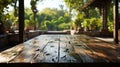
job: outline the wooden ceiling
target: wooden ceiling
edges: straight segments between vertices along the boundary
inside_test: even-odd
[[[103,7],[107,4],[105,3],[111,2],[111,0],[91,0],[85,4],[82,9],[84,10],[85,9],[88,7]]]

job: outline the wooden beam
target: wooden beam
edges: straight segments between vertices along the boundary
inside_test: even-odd
[[[101,17],[102,15],[102,27],[101,32],[108,32],[108,26],[107,23],[108,25],[107,17],[107,13],[108,15],[107,10],[108,7],[106,6],[108,6],[107,3],[105,7],[102,7],[101,12],[102,12]]]
[[[118,28],[119,30],[118,26],[119,26],[118,22],[119,24],[118,19],[118,0],[114,0],[114,43],[117,44],[118,44],[119,40],[118,42]]]
[[[24,42],[24,0],[19,0],[19,42],[22,43]]]
[[[108,30],[108,22],[107,17],[108,19],[108,13],[110,10],[110,8],[111,0],[106,0],[104,3],[103,2],[101,7],[97,7],[101,10],[100,12],[102,19],[102,26],[101,31],[105,34],[106,33],[107,35],[109,31]]]

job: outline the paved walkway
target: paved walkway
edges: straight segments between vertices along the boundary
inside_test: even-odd
[[[108,38],[98,37],[94,37],[97,39],[104,40],[102,41],[113,43],[113,38]]]
[[[103,62],[120,62],[120,47],[115,45],[115,44],[105,42],[101,40],[91,37],[84,35],[41,35],[34,38],[16,46],[6,50],[0,53],[0,62],[3,63],[22,63],[20,62],[29,63],[86,63]]]

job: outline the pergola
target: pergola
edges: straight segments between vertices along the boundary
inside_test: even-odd
[[[89,0],[84,6],[82,9],[84,10],[89,7],[97,7],[100,11],[100,13],[102,17],[102,27],[101,32],[106,33],[108,31],[107,20],[108,11],[110,7],[110,4],[112,0]],[[113,11],[114,15],[114,34],[113,32],[114,39],[114,43],[117,44],[118,44],[119,40],[118,42],[118,29],[120,28],[118,28],[120,24],[119,25],[118,16],[118,3],[120,0],[113,0],[114,4],[114,13]]]
[[[100,13],[102,17],[102,25],[101,32],[104,33],[108,32],[107,18],[107,16],[110,4],[111,0],[89,0],[84,6],[82,9],[83,11],[84,9],[86,12],[86,8],[91,7],[97,7],[100,11]]]
[[[102,17],[102,31],[107,31],[107,8],[108,8],[111,1],[112,0],[91,0],[83,7],[86,8],[89,6],[97,7],[101,10],[102,14],[101,13]],[[24,29],[24,0],[19,0],[19,41],[20,43],[24,42],[24,32],[25,34]],[[114,40],[115,44],[118,44],[119,40],[118,42],[118,25],[119,27],[118,18],[118,1],[120,0],[114,0],[114,34],[113,32],[114,36]]]

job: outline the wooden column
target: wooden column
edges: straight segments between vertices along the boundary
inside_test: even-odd
[[[118,23],[118,0],[114,0],[114,43],[117,44],[118,44],[118,28],[119,24]]]
[[[24,0],[19,0],[19,42],[22,43],[24,42]]]
[[[102,30],[103,32],[107,32],[108,31],[107,18],[107,13],[106,6],[102,8]]]
[[[108,32],[108,23],[107,19],[109,7],[109,3],[111,3],[106,1],[102,4],[101,10],[102,22],[102,27],[101,31],[105,33],[106,32]]]

